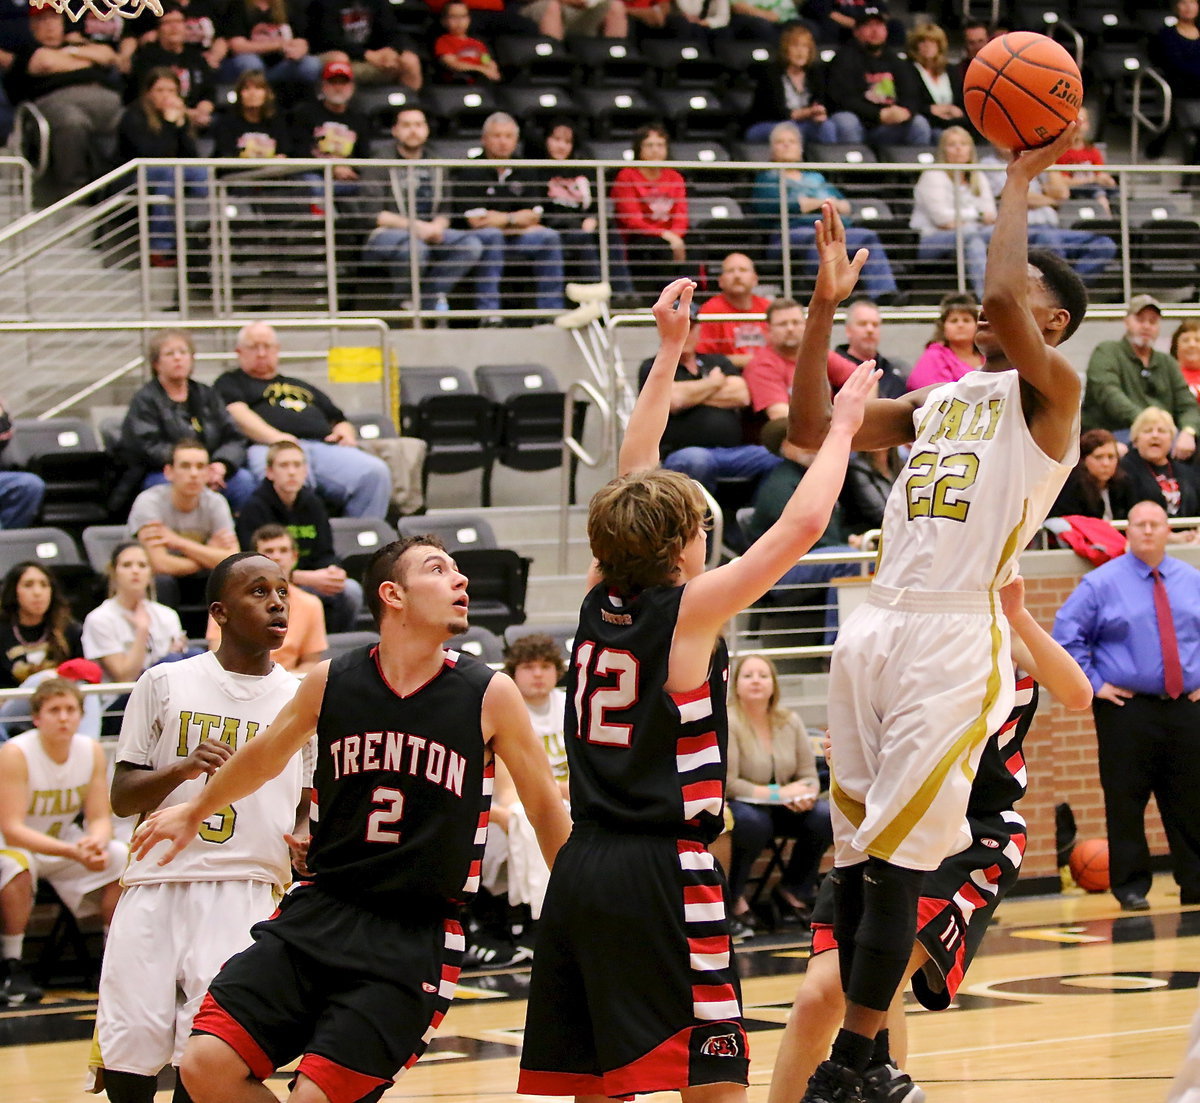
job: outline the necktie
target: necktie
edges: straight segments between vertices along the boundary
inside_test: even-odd
[[[1175,629],[1168,594],[1162,576],[1157,568],[1152,568],[1151,573],[1154,580],[1154,601],[1164,668],[1164,687],[1166,694],[1172,698],[1178,698],[1184,692],[1184,682]]]

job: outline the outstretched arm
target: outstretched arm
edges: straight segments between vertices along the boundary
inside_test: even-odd
[[[618,471],[621,476],[655,468],[659,462],[659,445],[671,408],[672,384],[690,325],[690,308],[695,285],[691,279],[683,278],[674,281],[664,289],[653,309],[660,337],[660,346],[631,414],[619,453]]]
[[[1080,381],[1066,358],[1048,344],[1029,304],[1028,231],[1029,188],[1033,180],[1065,153],[1079,126],[1071,122],[1056,141],[1047,146],[1021,152],[1010,162],[988,251],[982,311],[1006,359],[1033,392],[1035,405],[1025,413],[1035,442],[1050,456],[1062,459],[1073,442],[1075,414],[1080,402]],[[1059,323],[1067,325],[1066,311]]]
[[[788,412],[788,442],[808,451],[820,447],[831,424],[832,398],[827,366],[827,351],[835,309],[853,290],[868,256],[866,248],[858,250],[853,260],[848,259],[844,226],[831,199],[822,203],[822,217],[815,224],[819,266],[817,280],[809,307],[801,350],[794,374]],[[919,391],[895,400],[875,399],[868,400],[860,428],[854,439],[854,449],[871,450],[911,442],[913,438],[912,412],[919,406],[925,392]]]
[[[326,661],[305,677],[292,700],[286,704],[266,731],[241,747],[212,777],[210,781],[192,801],[154,812],[135,830],[130,855],[136,860],[144,859],[159,842],[166,841],[170,844],[157,863],[165,866],[191,841],[204,820],[222,808],[252,793],[281,772],[293,756],[301,751],[315,731],[327,680],[328,666]]]
[[[1094,694],[1090,681],[1073,657],[1037,623],[1024,604],[1024,580],[1019,575],[1000,591],[1002,609],[1013,631],[1013,656],[1019,666],[1026,670],[1066,708],[1078,712],[1090,706]]]
[[[677,678],[677,660],[683,660],[685,646],[704,670],[715,635],[727,619],[760,598],[810,549],[827,527],[842,486],[855,431],[861,422],[864,406],[881,373],[874,368],[873,360],[859,366],[838,394],[830,427],[822,446],[776,522],[739,559],[694,578],[687,584],[672,648],[669,686],[694,686],[700,681]]]

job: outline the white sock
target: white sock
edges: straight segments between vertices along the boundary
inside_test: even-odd
[[[21,959],[23,950],[23,933],[14,935],[0,935],[0,957],[4,960]]]

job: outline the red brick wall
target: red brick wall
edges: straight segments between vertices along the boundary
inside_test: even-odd
[[[1029,779],[1028,794],[1018,807],[1029,826],[1028,844],[1022,871],[1024,878],[1055,874],[1055,804],[1066,800],[1074,810],[1080,839],[1105,836],[1103,799],[1098,776],[1095,733],[1091,711],[1068,713],[1045,692],[1024,746]],[[1043,557],[1027,555],[1022,565],[1026,580],[1026,604],[1032,614],[1048,631],[1052,629],[1055,614],[1074,587],[1081,573],[1068,559],[1057,572],[1032,571],[1030,560]],[[1147,815],[1147,828],[1152,854],[1166,854],[1166,838],[1153,800]],[[1047,567],[1057,564],[1065,553],[1044,553],[1043,564]]]

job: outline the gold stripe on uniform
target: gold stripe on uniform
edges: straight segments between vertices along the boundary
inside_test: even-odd
[[[861,827],[866,815],[866,805],[852,798],[839,786],[831,768],[830,783],[830,795],[841,814],[857,829]]]
[[[992,606],[992,617],[989,633],[991,641],[991,667],[979,713],[937,763],[913,796],[894,818],[879,831],[866,849],[867,854],[888,861],[918,823],[924,817],[954,764],[971,748],[989,736],[987,718],[994,706],[1000,690],[1001,680],[998,661],[1004,640],[997,621],[996,596],[993,590],[990,594]],[[969,768],[963,770],[970,777]]]

